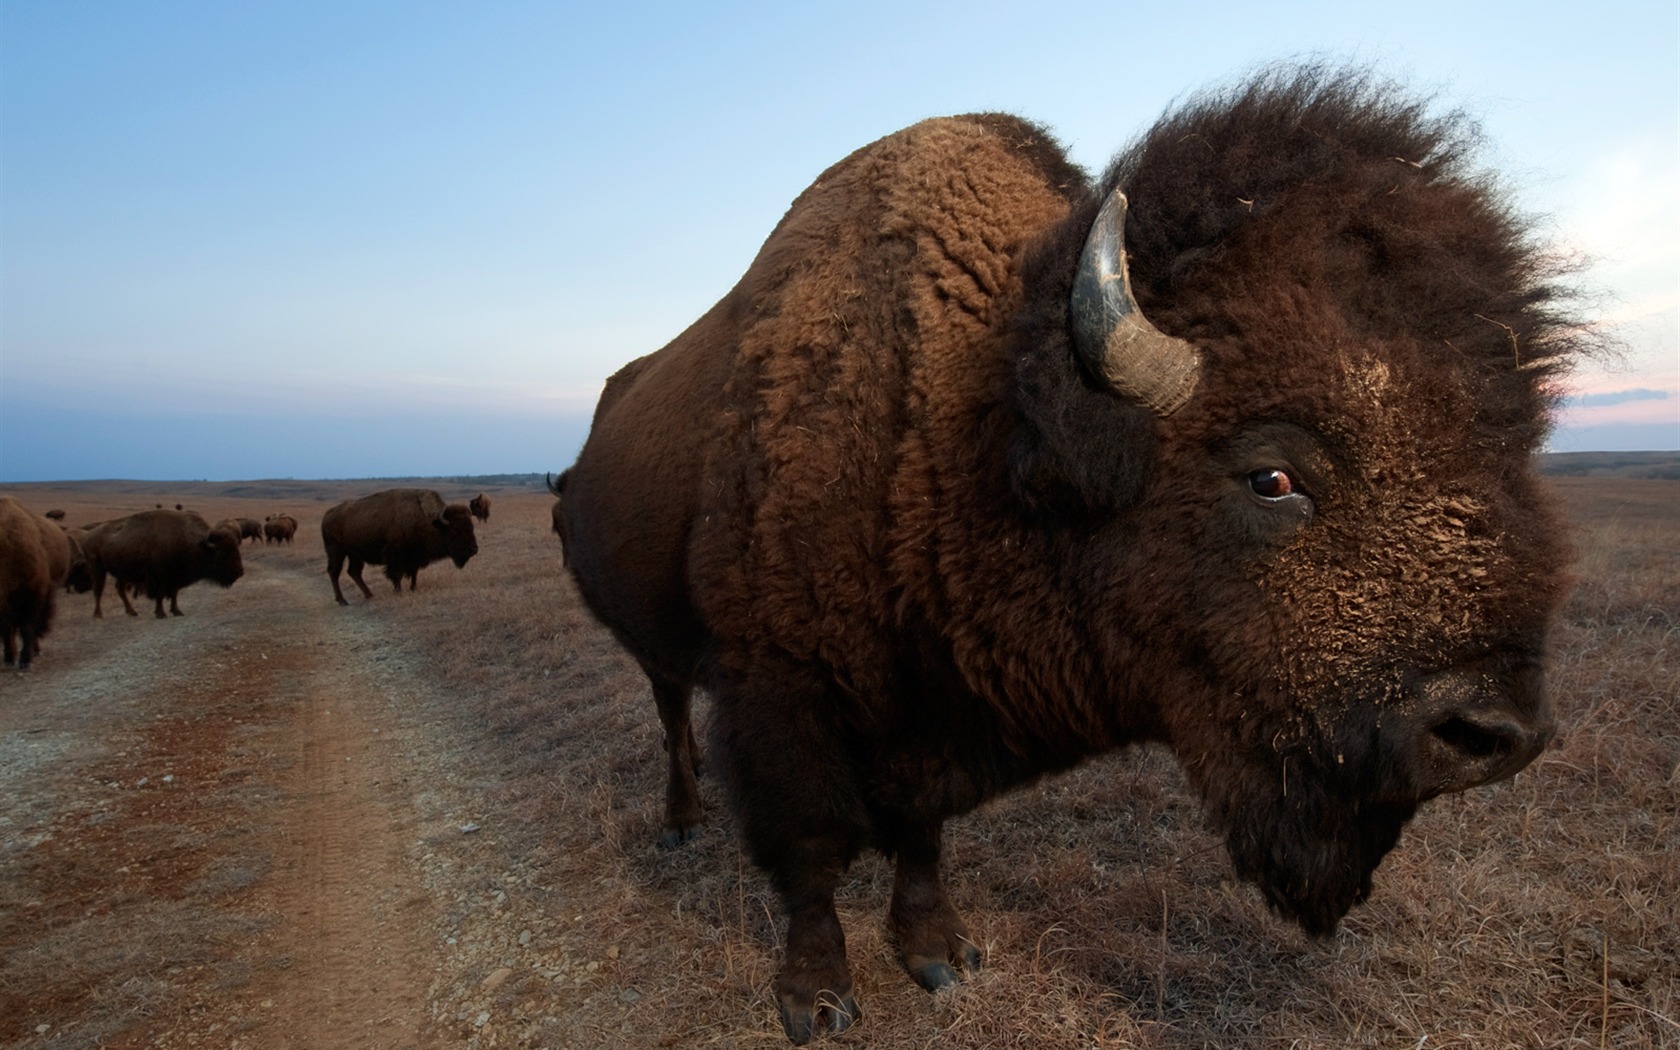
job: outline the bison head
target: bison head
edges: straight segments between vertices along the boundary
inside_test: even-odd
[[[1202,795],[1240,874],[1258,884],[1272,906],[1313,933],[1326,933],[1370,891],[1372,872],[1423,800],[1511,776],[1541,752],[1555,727],[1541,672],[1548,624],[1564,593],[1562,531],[1530,465],[1545,428],[1560,357],[1579,350],[1536,248],[1479,176],[1461,171],[1462,145],[1451,124],[1400,113],[1353,147],[1336,136],[1336,115],[1369,104],[1359,83],[1315,84],[1309,80],[1207,107],[1192,104],[1115,163],[1104,189],[1028,259],[1027,281],[1054,284],[1063,309],[1028,310],[1018,331],[1016,405],[1023,419],[1010,462],[1017,497],[1085,540],[1074,559],[1100,672],[1144,705]]]
[[[458,568],[462,568],[478,551],[470,508],[464,504],[448,504],[432,523],[442,539],[445,552]]]
[[[209,531],[199,545],[204,562],[204,576],[225,587],[231,587],[243,574],[243,566],[240,551],[240,538],[237,530],[224,527],[219,527]]]

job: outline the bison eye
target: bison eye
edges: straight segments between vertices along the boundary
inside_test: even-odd
[[[1288,472],[1274,467],[1253,471],[1248,476],[1248,481],[1251,491],[1264,500],[1281,500],[1296,493],[1297,489],[1294,481]]]

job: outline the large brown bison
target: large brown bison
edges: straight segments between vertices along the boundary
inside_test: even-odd
[[[672,757],[666,837],[684,838],[698,818],[688,695],[699,684],[715,696],[715,743],[751,856],[771,874],[789,918],[778,994],[785,1032],[798,1043],[857,1014],[833,889],[858,851],[873,846],[897,862],[888,922],[909,973],[929,990],[949,984],[981,957],[941,884],[941,823],[1000,792],[1118,746],[1156,740],[1174,751],[1226,840],[1235,871],[1308,932],[1326,935],[1370,891],[1372,872],[1424,800],[1512,776],[1554,733],[1542,672],[1548,624],[1565,589],[1559,524],[1529,462],[1547,427],[1556,376],[1585,346],[1560,275],[1469,154],[1467,127],[1355,72],[1278,69],[1170,112],[1093,183],[1040,127],[1000,114],[928,120],[865,147],[828,170],[795,201],[736,288],[676,340],[609,379],[580,458],[563,479],[568,559],[583,596],[650,676]]]
[[[340,586],[340,573],[347,559],[349,575],[367,599],[373,596],[362,577],[363,564],[381,565],[398,593],[406,575],[411,592],[416,587],[418,570],[446,556],[460,568],[478,552],[471,513],[465,503],[446,504],[436,491],[417,489],[390,489],[338,504],[324,514],[321,528],[335,600],[341,605],[348,605]]]
[[[212,528],[200,514],[190,511],[155,509],[108,521],[89,531],[82,543],[91,571],[95,600],[94,617],[102,617],[102,598],[107,578],[115,580],[116,592],[129,616],[138,615],[129,597],[129,589],[155,601],[155,616],[183,615],[178,603],[178,591],[204,578],[228,588],[244,574],[238,532],[226,527]],[[164,599],[169,601],[169,614],[164,613]]]
[[[487,522],[490,512],[491,498],[482,492],[470,499],[469,508],[473,517],[481,522]]]
[[[50,630],[58,588],[64,584],[71,566],[70,543],[56,523],[27,509],[12,496],[0,496],[0,645],[5,665],[27,669],[40,650],[40,639]]]

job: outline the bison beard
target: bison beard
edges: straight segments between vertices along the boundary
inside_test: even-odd
[[[1225,829],[1227,849],[1237,875],[1258,885],[1268,903],[1280,916],[1296,922],[1311,936],[1329,936],[1346,913],[1370,895],[1374,870],[1396,842],[1417,808],[1413,803],[1375,800],[1374,793],[1348,783],[1349,778],[1303,754],[1293,754],[1279,766],[1244,766],[1247,777],[1223,786],[1224,795],[1209,797],[1209,817],[1215,825]]]
[[[784,1030],[797,1043],[858,1017],[833,890],[859,851],[878,848],[896,864],[887,920],[909,974],[932,991],[981,960],[940,879],[942,823],[1001,792],[1123,745],[1162,742],[1178,757],[1226,838],[1233,866],[1282,914],[1321,936],[1371,891],[1372,873],[1422,800],[1509,776],[1535,756],[1553,731],[1540,674],[1547,626],[1563,595],[1561,531],[1531,472],[1558,373],[1586,340],[1541,252],[1467,159],[1463,128],[1360,76],[1312,69],[1273,73],[1170,114],[1093,184],[1039,127],[996,113],[925,121],[839,161],[796,200],[735,289],[677,339],[609,378],[579,460],[551,486],[566,563],[591,609],[642,666],[652,683],[669,759],[664,842],[688,840],[701,813],[688,697],[699,686],[714,696],[714,747],[751,856],[769,872],[789,917],[785,958],[776,986]]]

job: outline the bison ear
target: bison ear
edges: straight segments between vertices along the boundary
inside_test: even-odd
[[[1064,336],[1050,335],[1017,357],[1014,398],[1019,420],[1010,448],[1010,476],[1015,495],[1034,511],[1060,516],[1112,515],[1139,501],[1156,461],[1156,416],[1152,408],[1093,387]]]

